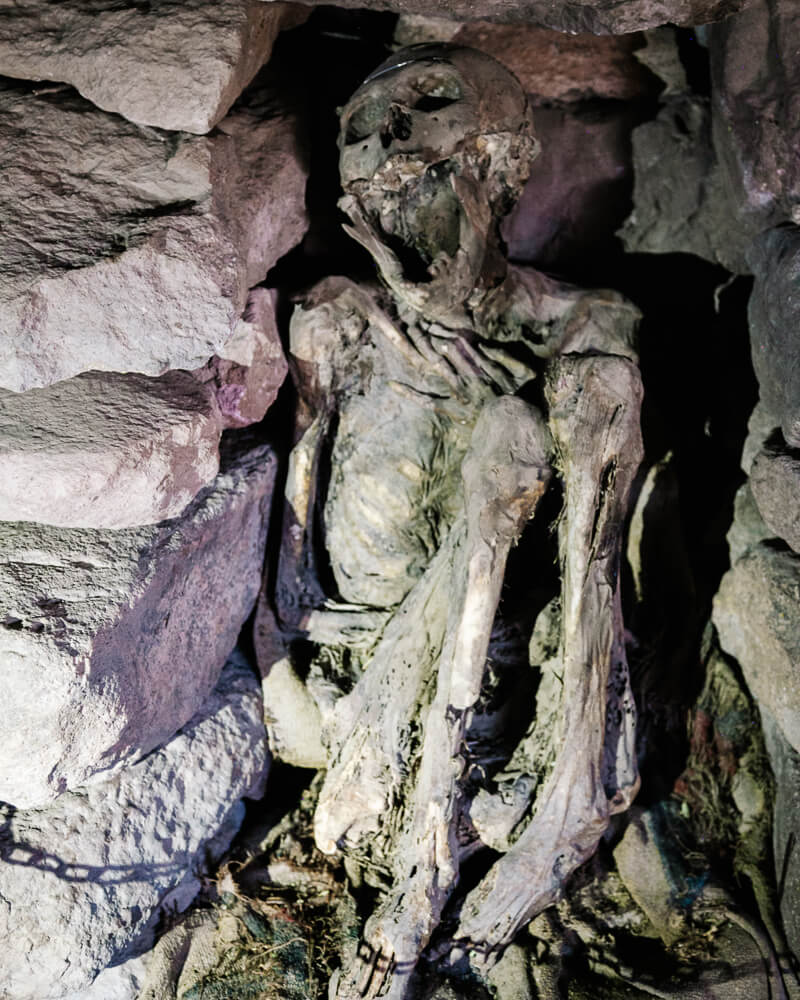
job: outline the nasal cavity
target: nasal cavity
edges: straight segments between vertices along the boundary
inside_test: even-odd
[[[381,144],[385,150],[395,139],[403,141],[408,140],[412,133],[412,120],[410,114],[404,109],[396,105],[392,105],[383,128],[380,134]]]

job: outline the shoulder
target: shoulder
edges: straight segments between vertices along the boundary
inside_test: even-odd
[[[641,314],[635,305],[618,292],[605,289],[586,290],[558,280],[531,267],[510,265],[507,279],[488,307],[495,315],[494,324],[515,339],[524,339],[538,357],[549,358],[569,353],[586,354],[590,353],[618,355],[637,361],[636,336]]]

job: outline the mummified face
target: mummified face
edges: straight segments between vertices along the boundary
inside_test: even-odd
[[[445,323],[463,324],[470,300],[497,280],[500,219],[510,210],[520,193],[538,147],[533,135],[527,100],[517,79],[493,58],[474,50],[445,45],[423,45],[401,50],[379,67],[355,93],[341,113],[340,172],[345,194],[340,204],[354,223],[350,233],[372,253],[384,278],[399,299],[429,318]]]

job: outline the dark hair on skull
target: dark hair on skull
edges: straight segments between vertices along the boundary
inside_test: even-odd
[[[485,53],[457,45],[425,44],[401,49],[374,70],[342,109],[339,143],[341,180],[345,195],[340,205],[355,223],[352,232],[374,256],[384,278],[397,295],[423,311],[442,317],[458,303],[464,303],[479,282],[486,258],[500,247],[499,223],[518,198],[537,150],[526,94],[511,72]],[[422,285],[428,286],[422,307]]]

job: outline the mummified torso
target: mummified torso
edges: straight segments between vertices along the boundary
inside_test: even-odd
[[[482,399],[492,398],[491,383],[476,377],[457,390],[455,375],[449,381],[422,357],[390,308],[380,309],[381,297],[342,283],[334,301],[296,314],[292,331],[293,356],[319,358],[321,320],[330,343],[331,390],[323,406],[331,410],[328,427],[330,472],[322,508],[326,552],[338,598],[349,603],[386,609],[398,603],[417,580],[439,546],[460,502],[458,473]]]
[[[378,286],[358,286],[344,278],[328,279],[313,290],[294,314],[291,326],[291,354],[300,377],[302,438],[294,458],[314,481],[301,476],[295,512],[307,520],[301,536],[293,526],[294,558],[282,567],[291,574],[306,573],[312,561],[319,574],[311,581],[284,574],[283,585],[298,592],[306,610],[328,599],[374,608],[390,608],[402,600],[439,547],[461,503],[460,467],[481,407],[497,395],[516,392],[537,378],[546,359],[562,352],[601,350],[630,356],[637,311],[613,292],[580,292],[533,271],[510,268],[503,285],[483,305],[483,313],[471,318],[472,329],[451,330],[420,317]],[[323,591],[319,564],[309,547],[323,545],[332,578]]]

